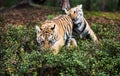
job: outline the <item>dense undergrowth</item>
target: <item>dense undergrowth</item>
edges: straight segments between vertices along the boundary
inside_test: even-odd
[[[10,26],[4,29],[7,29],[5,30],[4,31],[4,35],[1,35],[3,40],[2,42],[1,40],[1,47],[0,45],[1,51],[1,60],[0,65],[1,63],[1,68],[0,72],[2,75],[6,74],[15,76],[18,75],[31,75],[31,74],[35,76],[39,74],[41,75],[44,74],[49,75],[47,74],[54,75],[62,75],[60,76],[68,75],[77,76],[81,75],[83,76],[90,75],[94,75],[107,76],[111,75],[115,76],[116,75],[120,75],[119,73],[120,63],[120,48],[119,46],[120,44],[118,40],[119,39],[119,35],[117,31],[114,31],[115,28],[113,27],[119,27],[117,26],[113,26],[111,30],[111,27],[106,25],[105,29],[103,25],[101,25],[93,24],[94,27],[93,28],[96,32],[100,39],[101,44],[100,42],[99,48],[94,46],[92,41],[88,40],[79,40],[78,44],[79,46],[78,48],[65,50],[64,47],[59,54],[55,56],[51,54],[47,53],[48,54],[44,54],[38,49],[37,48],[35,41],[35,34],[34,27],[29,28],[26,26],[15,26],[17,27]]]
[[[34,25],[30,24],[31,25],[17,25],[19,26],[8,25],[4,26],[4,20],[2,19],[0,19],[0,75],[3,76],[29,76],[120,76],[120,43],[119,38],[120,40],[120,33],[119,35],[120,29],[119,31],[120,27],[119,25],[104,25],[96,24],[92,23],[91,27],[95,32],[98,37],[100,42],[99,46],[95,46],[93,42],[91,40],[87,39],[81,39],[77,40],[78,42],[78,47],[73,49],[70,49],[62,48],[58,55],[54,55],[48,52],[49,53],[44,53],[40,51],[38,47],[35,39],[36,37],[35,28],[34,30]]]

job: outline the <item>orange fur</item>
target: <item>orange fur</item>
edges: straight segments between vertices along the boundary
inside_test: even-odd
[[[37,39],[38,43],[42,44],[41,45],[41,49],[44,50],[49,49],[53,49],[53,54],[57,54],[62,46],[66,45],[66,40],[69,40],[68,38],[70,38],[70,42],[71,41],[73,41],[71,40],[75,38],[72,38],[72,33],[73,25],[72,21],[70,17],[66,15],[61,15],[57,17],[55,17],[55,18],[51,20],[47,20],[44,22],[43,23],[41,27],[40,26],[40,30],[38,27],[38,31],[41,31],[37,33]],[[69,31],[69,37],[66,37],[68,35],[66,35]],[[78,45],[76,44],[75,44],[76,46]],[[43,38],[43,42],[42,40]]]

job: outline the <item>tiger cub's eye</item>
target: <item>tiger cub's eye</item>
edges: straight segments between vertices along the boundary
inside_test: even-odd
[[[44,43],[44,40],[42,40],[41,43]]]
[[[51,39],[49,42],[50,43],[52,43]]]
[[[73,12],[76,13],[76,11]]]

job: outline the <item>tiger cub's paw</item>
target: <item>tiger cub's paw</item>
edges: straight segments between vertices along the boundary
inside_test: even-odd
[[[70,47],[75,48],[73,47],[77,47],[77,43],[75,39],[73,38],[71,38],[70,43]]]

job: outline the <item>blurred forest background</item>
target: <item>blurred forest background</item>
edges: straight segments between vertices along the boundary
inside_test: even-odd
[[[0,76],[120,76],[120,0],[67,0],[0,0]],[[61,14],[64,14],[63,8],[67,8],[68,9],[75,6],[80,4],[81,4],[83,5],[83,9],[84,15],[86,19],[97,36],[99,40],[100,44],[97,46],[95,46],[92,40],[86,39],[77,39],[78,47],[76,48],[71,49],[61,48],[60,52],[56,55],[54,55],[50,53],[45,53],[41,52],[37,45],[36,40],[35,25],[41,25],[41,23],[47,19],[51,19]]]
[[[0,0],[0,7],[8,7],[13,6],[19,4],[23,4],[31,2],[30,1],[36,4],[43,4],[48,6],[52,6],[59,7],[63,2],[64,4],[64,1],[68,2],[67,1],[69,2],[70,1],[71,8],[72,7],[73,7],[80,4],[83,4],[85,9],[87,10],[100,11],[100,10],[105,11],[115,11],[120,10],[120,0],[109,0],[111,1],[107,0],[11,0],[13,1],[9,0]]]

